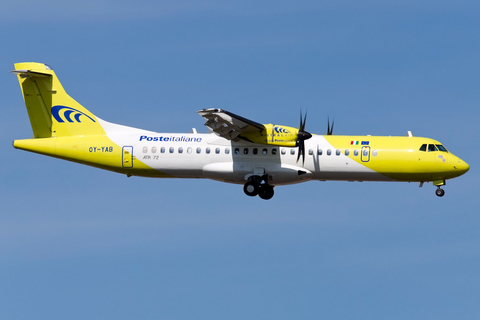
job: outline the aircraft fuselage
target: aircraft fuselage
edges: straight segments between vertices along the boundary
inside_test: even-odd
[[[267,175],[269,184],[273,186],[297,183],[309,180],[384,181],[398,181],[421,182],[451,179],[468,171],[468,165],[459,158],[447,151],[419,151],[422,145],[441,145],[437,140],[418,137],[362,136],[345,136],[341,135],[329,136],[315,135],[305,143],[306,151],[305,163],[297,162],[298,148],[270,146],[241,141],[235,142],[210,134],[188,133],[184,134],[172,133],[158,133],[111,124],[97,118],[105,129],[108,135],[99,137],[85,136],[56,137],[40,139],[16,140],[15,147],[134,176],[176,178],[204,178],[233,183],[244,184],[249,175]]]

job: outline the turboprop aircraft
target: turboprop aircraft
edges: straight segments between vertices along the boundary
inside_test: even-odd
[[[16,63],[13,71],[18,77],[33,131],[34,138],[14,141],[15,148],[50,156],[120,173],[131,176],[166,178],[204,178],[243,185],[245,194],[266,199],[273,198],[274,187],[313,180],[374,181],[391,181],[418,182],[422,187],[425,182],[432,182],[436,188],[436,196],[443,197],[446,180],[460,176],[469,170],[468,164],[448,151],[440,142],[429,138],[415,137],[410,133],[406,137],[392,136],[350,136],[333,134],[333,124],[328,123],[327,135],[316,135],[305,131],[306,117],[300,116],[300,128],[258,123],[221,109],[204,109],[197,112],[205,119],[211,133],[203,134],[194,129],[189,133],[159,133],[110,123],[97,117],[69,96],[63,88],[52,68],[44,63]]]

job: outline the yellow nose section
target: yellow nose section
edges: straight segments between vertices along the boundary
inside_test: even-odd
[[[451,162],[451,163],[453,166],[454,171],[458,173],[458,176],[462,175],[468,171],[469,171],[470,167],[469,166],[466,162],[459,158],[455,156],[454,156]]]

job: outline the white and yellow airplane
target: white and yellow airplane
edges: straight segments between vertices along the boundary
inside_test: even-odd
[[[17,63],[12,72],[18,76],[34,135],[31,139],[15,140],[13,144],[16,148],[75,162],[132,176],[167,178],[204,178],[244,185],[244,192],[250,196],[259,195],[263,200],[272,198],[275,186],[293,184],[311,180],[376,181],[392,181],[419,182],[421,187],[425,182],[431,182],[437,187],[435,195],[443,197],[446,180],[460,176],[469,170],[468,164],[448,151],[440,142],[429,138],[413,137],[410,131],[407,137],[333,135],[333,123],[326,135],[313,135],[305,131],[305,118],[300,117],[300,128],[268,124],[261,124],[220,109],[204,109],[197,112],[206,119],[206,124],[211,133],[202,134],[193,129],[191,133],[160,133],[109,123],[97,117],[73,99],[66,93],[54,72],[48,65],[40,63]]]

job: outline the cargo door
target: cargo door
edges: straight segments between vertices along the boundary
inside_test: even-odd
[[[125,168],[132,168],[133,166],[133,146],[124,146],[122,149],[122,166]]]

